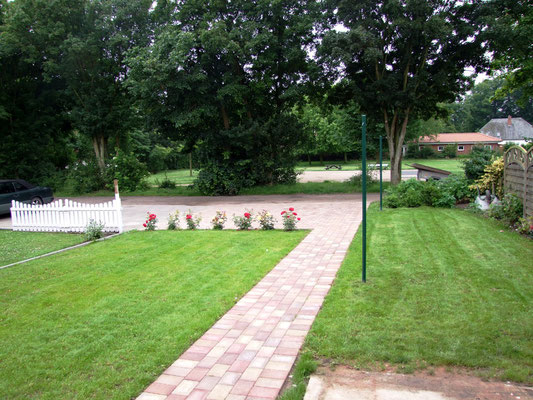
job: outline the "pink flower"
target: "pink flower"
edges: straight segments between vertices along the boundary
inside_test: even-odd
[[[297,213],[295,212],[292,213],[294,214],[292,215],[297,216]]]
[[[150,217],[150,220],[156,219],[156,215],[154,214],[150,214],[149,219]]]
[[[244,216],[247,218],[250,218],[251,214],[247,212],[245,214],[244,212]]]
[[[187,220],[192,219],[192,215],[188,214],[187,213],[186,218]]]
[[[295,208],[291,207],[290,206],[289,211],[293,212],[291,211],[294,211],[294,209]]]
[[[144,222],[143,227],[147,227],[147,224],[145,223]]]
[[[300,218],[297,218],[298,221],[300,221]]]
[[[283,215],[287,212],[285,210],[281,212],[281,215]]]

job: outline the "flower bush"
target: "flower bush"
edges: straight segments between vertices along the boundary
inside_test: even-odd
[[[276,221],[272,214],[266,210],[262,210],[256,217],[256,219],[259,223],[262,230],[272,230],[274,229],[274,225]]]
[[[84,234],[87,241],[94,241],[99,239],[103,237],[103,233],[104,223],[95,221],[94,219],[90,219],[90,220],[87,226],[86,226]]]
[[[285,232],[286,231],[292,231],[296,229],[296,225],[299,220],[300,222],[300,218],[293,207],[290,207],[288,210],[284,210],[281,212],[282,220]]]
[[[246,211],[243,215],[244,216],[235,216],[234,214],[233,219],[234,223],[238,230],[247,230],[251,229],[252,224],[253,220],[252,218],[252,214],[250,211]]]
[[[212,226],[214,230],[222,230],[227,220],[226,212],[224,211],[216,211],[216,214],[211,221]]]
[[[155,214],[151,214],[150,212],[147,212],[147,219],[143,225],[143,226],[147,231],[151,231],[155,230],[157,222],[158,222],[157,217]]]
[[[525,218],[519,218],[517,225],[517,231],[522,234],[526,235],[533,239],[533,216],[529,216]]]
[[[201,219],[202,219],[200,215],[194,217],[192,212],[193,211],[189,210],[186,216],[186,219],[187,229],[191,230],[195,230],[198,229]]]
[[[180,214],[178,210],[176,210],[173,214],[169,214],[168,220],[168,224],[167,229],[170,230],[178,230],[180,229],[179,225],[180,221]]]

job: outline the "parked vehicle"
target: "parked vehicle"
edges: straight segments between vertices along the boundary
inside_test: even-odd
[[[47,187],[35,186],[23,180],[17,179],[11,180],[0,180],[0,214],[10,213],[10,211],[12,200],[16,200],[16,201],[38,205],[49,203],[54,200],[52,189]]]

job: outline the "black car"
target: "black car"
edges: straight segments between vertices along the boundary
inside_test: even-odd
[[[44,204],[52,202],[54,199],[52,190],[50,188],[46,187],[35,186],[23,180],[17,179],[11,180],[0,180],[0,214],[10,213],[12,199],[21,202],[35,204]]]

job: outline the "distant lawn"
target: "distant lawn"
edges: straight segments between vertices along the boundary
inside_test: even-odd
[[[177,184],[191,184],[196,178],[198,174],[198,170],[193,170],[193,175],[191,178],[189,169],[182,169],[178,170],[171,170],[157,173],[151,175],[147,178],[147,182],[151,185],[156,185],[161,182],[167,179],[172,181]]]
[[[158,231],[154,232],[131,232],[109,240],[0,271],[0,399],[130,399],[135,397],[173,362],[242,296],[300,242],[307,232],[257,231],[244,232],[230,231],[183,231],[177,232]]]
[[[465,158],[455,158],[453,159],[408,159],[402,160],[402,169],[414,169],[408,164],[416,163],[440,169],[449,171],[455,174],[461,175],[464,174],[464,169],[461,161]]]
[[[361,193],[361,187],[344,182],[336,182],[327,181],[323,182],[313,182],[265,186],[261,186],[245,189],[239,195],[259,195],[282,194],[321,194],[344,193]],[[179,186],[174,189],[161,189],[153,187],[143,190],[139,190],[132,192],[121,192],[121,196],[201,196],[200,192],[193,188],[185,186]],[[85,194],[82,196],[113,196],[114,192],[107,190],[103,190]],[[80,195],[75,193],[58,191],[55,197],[70,197]],[[379,183],[375,183],[368,186],[368,192],[379,192]],[[389,182],[383,182],[384,189],[388,187]]]
[[[533,384],[533,273],[533,242],[507,230],[498,223],[455,209],[385,209],[380,213],[373,204],[368,215],[368,284],[361,284],[361,231],[356,237],[306,341],[305,349],[317,357],[366,369],[379,369],[386,364],[396,366],[400,372],[409,372],[415,369],[436,366],[465,367],[480,376]]]
[[[0,266],[6,265],[12,263],[33,257],[78,244],[84,241],[83,235],[60,233],[24,232],[18,232],[7,230],[0,230]]]

